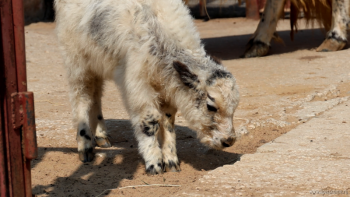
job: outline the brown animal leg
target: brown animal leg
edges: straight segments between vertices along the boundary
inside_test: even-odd
[[[285,1],[283,0],[267,0],[265,7],[265,9],[258,26],[257,29],[254,34],[252,39],[248,42],[246,52],[241,56],[245,58],[256,57],[258,57],[264,56],[268,53],[270,46],[270,42],[273,37],[274,33],[276,30],[277,22],[281,15]]]
[[[319,52],[337,51],[342,49],[346,46],[347,42],[347,35],[346,31],[347,27],[347,24],[349,20],[348,15],[349,4],[349,0],[333,0],[332,3],[332,25],[331,30],[327,33],[327,37],[323,43],[318,47],[316,51]]]

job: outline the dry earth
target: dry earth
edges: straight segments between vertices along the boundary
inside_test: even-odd
[[[281,21],[278,30],[286,45],[273,44],[269,57],[248,59],[238,59],[245,49],[245,45],[255,30],[258,22],[239,18],[234,19],[218,19],[207,22],[195,21],[198,27],[208,52],[222,59],[224,64],[235,76],[240,89],[241,101],[234,118],[236,131],[240,137],[235,145],[222,151],[212,151],[200,144],[196,138],[196,134],[186,127],[186,121],[178,113],[176,122],[178,155],[181,161],[181,172],[150,176],[145,174],[143,161],[137,152],[137,145],[119,92],[112,82],[107,83],[103,99],[103,110],[112,139],[113,147],[106,149],[97,148],[96,158],[93,162],[84,164],[78,160],[75,137],[75,131],[72,127],[70,107],[67,92],[68,88],[63,67],[63,62],[54,32],[55,23],[42,23],[32,24],[25,27],[28,78],[29,90],[34,92],[39,156],[32,164],[32,175],[33,193],[39,196],[116,196],[166,196],[175,195],[187,188],[195,188],[198,179],[204,176],[209,171],[227,164],[233,164],[241,155],[254,153],[258,147],[272,140],[343,102],[348,100],[350,95],[350,60],[348,48],[338,52],[316,53],[315,49],[324,39],[324,33],[318,29],[303,28],[296,34],[294,43],[289,40],[289,21]],[[150,184],[165,184],[176,185],[180,187],[160,187],[155,186],[115,189],[120,187]],[[255,190],[250,190],[252,196]]]

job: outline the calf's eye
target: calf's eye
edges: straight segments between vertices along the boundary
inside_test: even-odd
[[[207,103],[207,108],[208,110],[213,112],[217,112],[217,108],[215,108],[215,107],[208,104]]]

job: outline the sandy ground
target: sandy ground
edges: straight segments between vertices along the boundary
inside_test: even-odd
[[[33,193],[39,196],[116,196],[164,196],[176,195],[183,190],[195,187],[199,179],[212,170],[227,164],[232,164],[239,159],[241,155],[254,153],[260,146],[273,140],[299,125],[349,99],[350,93],[350,68],[348,50],[329,53],[316,53],[315,48],[325,39],[322,30],[306,28],[302,25],[293,42],[289,38],[289,21],[281,21],[278,28],[279,34],[285,41],[285,45],[273,43],[270,56],[261,58],[238,59],[244,53],[245,46],[259,22],[240,18],[235,19],[218,19],[207,22],[195,21],[198,27],[208,52],[222,59],[224,64],[235,76],[240,89],[241,101],[234,117],[236,131],[240,138],[233,146],[222,151],[212,151],[200,144],[196,138],[196,134],[186,127],[186,122],[179,114],[176,119],[177,131],[177,147],[182,171],[178,173],[168,173],[152,176],[146,175],[142,158],[138,155],[136,142],[118,91],[112,82],[107,83],[103,99],[103,110],[112,139],[113,148],[104,149],[97,148],[96,158],[93,162],[84,164],[78,160],[75,137],[75,131],[72,127],[70,106],[67,92],[68,88],[63,67],[63,60],[60,54],[54,31],[55,23],[42,23],[32,24],[25,27],[28,78],[29,90],[34,92],[39,156],[32,164],[32,175]],[[155,186],[115,189],[120,187],[151,184],[162,184],[175,185],[171,187],[159,187]]]
[[[349,130],[350,120],[350,100],[336,106],[305,123],[300,125],[274,140],[259,147],[255,153],[242,155],[239,160],[232,165],[225,165],[209,172],[190,187],[176,193],[176,196],[223,196],[227,197],[246,196],[254,196],[275,197],[279,196],[288,197],[323,196],[330,196],[345,197],[350,195],[350,174],[349,170],[350,164],[350,134]]]

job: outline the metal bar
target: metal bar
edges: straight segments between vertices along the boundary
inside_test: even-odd
[[[36,131],[34,105],[34,94],[31,92],[20,92],[22,93],[18,93],[21,97],[21,102],[23,109],[23,114],[24,114],[23,118],[23,122],[24,138],[24,144],[25,146],[24,155],[27,160],[31,160],[37,158],[37,150]]]
[[[32,92],[25,92],[23,93],[19,93],[22,95],[22,99],[23,113],[24,114],[23,119],[23,125],[22,129],[23,135],[24,154],[25,158],[24,173],[25,177],[26,195],[27,197],[31,197],[32,195],[31,184],[31,160],[37,158],[38,153],[37,149],[36,130],[34,108],[34,96]]]
[[[24,179],[23,164],[23,160],[21,142],[21,129],[14,129],[12,124],[7,124],[6,122],[9,122],[10,117],[13,115],[11,107],[11,94],[18,91],[15,51],[14,30],[13,21],[12,4],[11,0],[2,0],[1,15],[2,38],[4,63],[5,85],[5,97],[4,99],[5,103],[4,107],[5,111],[5,130],[7,144],[6,145],[7,153],[7,157],[9,176],[9,196],[25,196]]]
[[[6,150],[5,147],[5,136],[4,125],[1,123],[4,121],[3,116],[3,112],[2,105],[0,105],[0,196],[8,196],[8,182],[7,175],[8,177],[7,168]]]
[[[4,116],[5,114],[4,105],[5,101],[4,100],[5,90],[3,85],[0,85],[0,196],[9,196],[9,192],[8,187],[9,183],[8,178],[6,151],[5,120]],[[2,44],[2,34],[1,29],[2,31],[1,20],[1,13],[0,16],[0,84],[5,84],[4,77],[4,64]],[[2,0],[0,3],[2,6]]]
[[[21,129],[22,133],[23,158],[23,162],[24,162],[23,166],[25,181],[25,189],[27,197],[31,197],[31,181],[30,164],[31,160],[37,158],[37,152],[36,129],[35,125],[34,104],[34,97],[32,92],[20,92],[18,93],[14,93],[11,95],[12,103],[12,110],[14,115],[12,118],[12,124],[15,129]]]
[[[26,196],[31,197],[32,196],[31,183],[31,160],[37,157],[37,153],[36,132],[35,128],[34,105],[34,98],[33,93],[26,93],[27,89],[26,65],[25,50],[24,23],[24,17],[23,0],[12,0],[13,17],[14,29],[14,38],[15,42],[17,75],[17,80],[18,92],[26,92],[21,94],[21,101],[23,112],[23,123],[22,132],[23,138],[22,138],[23,153],[24,157],[23,160],[23,164],[24,180]]]
[[[9,149],[8,136],[8,132],[7,107],[6,90],[8,85],[6,80],[5,79],[5,66],[8,65],[14,67],[12,59],[14,59],[14,54],[11,54],[12,48],[11,41],[10,43],[9,37],[11,37],[11,26],[12,26],[9,20],[10,16],[13,13],[8,13],[7,10],[11,7],[7,4],[12,3],[7,0],[3,1],[1,1],[1,28],[1,38],[2,42],[1,43],[3,61],[2,62],[2,72],[4,77],[3,79],[5,86],[6,87],[2,86],[3,90],[3,92],[1,92],[1,96],[4,115],[3,120],[4,118],[4,127],[3,125],[4,131],[4,137],[5,145],[4,143],[5,151],[5,156],[4,154],[6,165],[6,171],[9,172],[5,174],[9,175],[6,177],[8,181],[4,193],[7,193],[6,196],[13,196],[12,189],[12,185],[10,185],[11,179],[11,174],[10,176],[11,168],[9,158]],[[6,48],[4,47],[9,47],[10,48]]]
[[[26,92],[27,90],[26,68],[25,51],[25,47],[24,26],[24,17],[23,4],[23,0],[12,0],[13,19],[14,31],[14,36],[16,55],[17,76],[18,88],[18,92]]]

